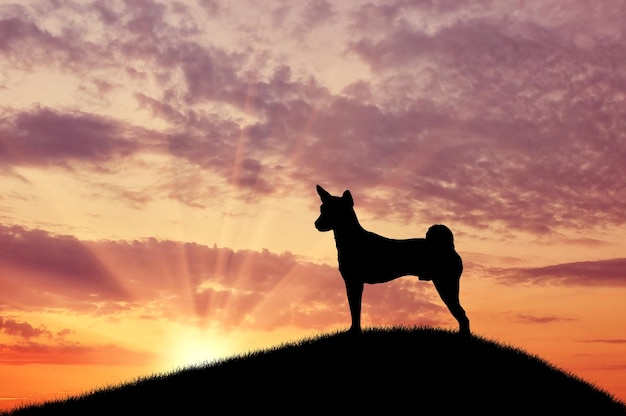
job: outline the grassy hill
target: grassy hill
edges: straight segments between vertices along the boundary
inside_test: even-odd
[[[14,415],[93,415],[174,414],[178,415],[266,413],[295,414],[358,412],[389,414],[399,413],[446,414],[461,412],[468,414],[593,414],[601,415],[626,414],[625,406],[606,393],[577,378],[519,350],[477,337],[465,338],[444,330],[424,328],[367,329],[360,337],[341,333],[329,334],[178,371],[171,374],[157,375],[60,401],[19,409]]]

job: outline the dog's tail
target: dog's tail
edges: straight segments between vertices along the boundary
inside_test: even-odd
[[[442,224],[436,224],[431,226],[428,230],[426,234],[426,239],[432,244],[436,247],[442,249],[448,248],[449,249],[454,249],[454,239],[452,231],[446,226]]]

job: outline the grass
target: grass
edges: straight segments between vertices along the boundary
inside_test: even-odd
[[[67,399],[17,409],[11,415],[173,414],[177,415],[262,413],[285,414],[336,413],[340,412],[447,414],[454,412],[489,414],[580,414],[625,415],[626,407],[610,395],[578,378],[518,349],[478,337],[464,338],[455,333],[439,329],[394,327],[369,329],[359,336],[338,333],[326,334],[169,373],[142,378],[126,384],[109,387]]]

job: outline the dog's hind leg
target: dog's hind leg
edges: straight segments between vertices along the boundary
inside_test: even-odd
[[[459,333],[465,335],[470,335],[470,322],[466,314],[465,310],[461,307],[459,299],[459,278],[453,279],[438,278],[432,280],[441,298],[453,316],[459,322]]]
[[[351,322],[352,320],[350,331],[352,333],[359,333],[361,330],[361,311],[362,295],[364,287],[364,284],[360,282],[355,283],[346,281],[346,285],[347,295],[351,316]]]

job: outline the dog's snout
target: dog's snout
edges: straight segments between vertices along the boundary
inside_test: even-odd
[[[315,222],[314,224],[316,229],[321,232],[330,231],[331,229],[331,227],[327,224],[325,224],[323,219],[321,215]]]

